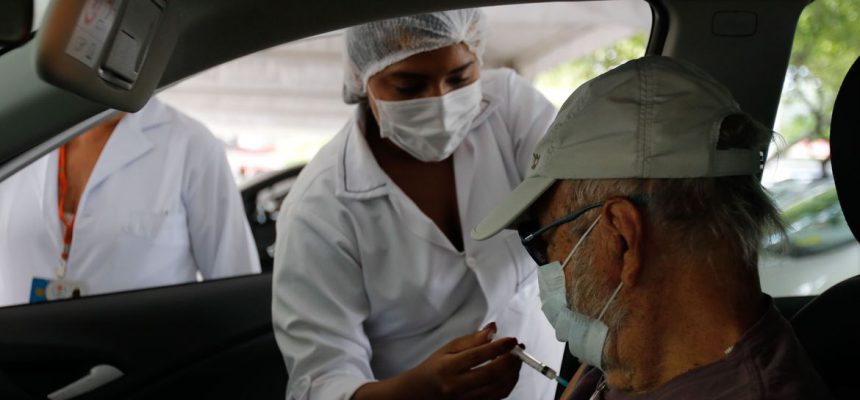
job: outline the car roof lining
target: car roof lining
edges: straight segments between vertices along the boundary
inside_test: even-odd
[[[172,2],[174,12],[179,13],[179,39],[158,87],[163,87],[220,64],[269,47],[376,19],[446,9],[536,2],[532,1],[457,0],[439,0],[432,2],[406,2],[398,0],[374,0],[359,2],[344,0],[320,0],[313,2],[286,2],[282,0],[185,0]],[[807,0],[764,0],[753,2],[742,0],[693,1],[677,0],[651,0],[656,9],[665,10],[660,26],[653,29],[667,39],[664,46],[650,45],[649,49],[663,49],[663,54],[683,58],[698,64],[713,74],[735,92],[742,106],[767,123],[773,123],[784,76],[752,77],[747,74],[748,66],[741,66],[737,60],[759,60],[756,69],[785,71],[797,16]],[[68,128],[102,111],[105,107],[45,83],[37,75],[33,63],[36,42],[32,41],[0,58],[0,92],[16,94],[0,98],[0,125],[7,128],[0,138],[0,180],[61,143],[46,145],[46,141],[62,132],[66,140],[74,135]],[[766,39],[775,42],[777,46],[765,46],[756,38],[730,40],[708,38],[708,32],[689,20],[682,24],[671,24],[680,14],[707,17],[706,11],[716,9],[752,9],[766,17],[762,22],[768,22]],[[774,47],[774,51],[762,51],[763,47]],[[708,48],[720,50],[715,56]],[[748,93],[764,86],[766,90]],[[737,57],[723,57],[726,53]]]

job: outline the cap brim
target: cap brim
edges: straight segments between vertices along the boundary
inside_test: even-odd
[[[557,179],[552,178],[537,176],[527,178],[509,195],[484,218],[471,232],[471,237],[476,240],[485,240],[493,236],[502,230],[508,227],[517,220],[519,216],[535,202]]]

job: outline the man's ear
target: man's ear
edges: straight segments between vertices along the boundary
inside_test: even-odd
[[[620,267],[620,278],[627,287],[635,286],[640,276],[644,253],[642,249],[643,243],[643,220],[640,211],[630,199],[623,197],[613,197],[606,200],[602,209],[602,217],[606,222],[610,230],[607,242],[611,247],[612,261]]]

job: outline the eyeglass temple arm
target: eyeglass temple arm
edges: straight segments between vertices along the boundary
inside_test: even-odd
[[[574,220],[580,216],[584,213],[592,209],[602,206],[604,204],[600,202],[585,207],[580,210],[558,220],[538,230],[522,239],[522,243],[528,243],[536,237],[551,229]]]

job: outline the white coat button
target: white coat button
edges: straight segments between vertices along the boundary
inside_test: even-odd
[[[477,265],[477,261],[475,258],[471,257],[467,257],[466,260],[466,265],[470,268],[475,268]]]

